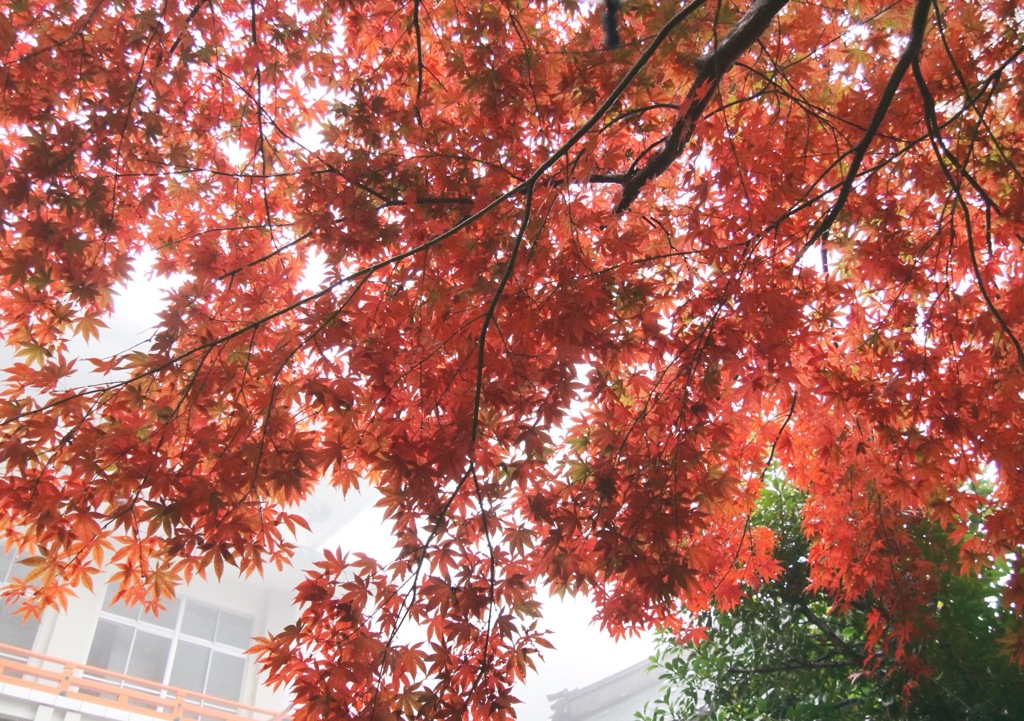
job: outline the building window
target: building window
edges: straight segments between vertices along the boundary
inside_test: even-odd
[[[21,616],[15,613],[9,604],[0,602],[0,643],[16,646],[24,649],[32,649],[39,627],[39,622],[36,618],[23,621]],[[17,564],[18,555],[14,550],[4,552],[0,546],[0,587],[7,585],[13,577],[20,575],[20,571]]]
[[[137,606],[130,608],[121,603],[111,603],[117,588],[109,587],[105,607],[101,612],[87,664],[149,681],[235,701],[240,701],[246,665],[243,653],[251,643],[252,618],[188,599],[170,601],[158,616],[145,613]]]

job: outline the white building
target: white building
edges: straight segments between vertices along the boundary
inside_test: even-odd
[[[597,682],[581,688],[562,691],[549,696],[552,710],[551,721],[629,721],[635,714],[660,695],[661,682],[657,674],[649,672],[650,661],[643,661]]]
[[[5,607],[0,615],[0,719],[24,721],[92,721],[99,718],[120,721],[253,718],[268,721],[287,708],[287,698],[262,685],[252,658],[245,654],[253,636],[287,623],[292,617],[290,589],[227,580],[221,583],[193,583],[158,616],[142,613],[140,608],[109,603],[115,587],[100,588],[96,595],[85,592],[70,601],[66,612],[46,611],[41,620],[23,624]],[[13,553],[0,556],[0,577],[9,574],[14,563]]]
[[[283,721],[289,719],[288,689],[272,691],[262,681],[253,657],[244,653],[254,638],[282,628],[294,620],[293,589],[324,546],[335,547],[340,529],[358,515],[359,519],[340,533],[372,545],[356,549],[387,554],[386,540],[371,541],[374,514],[359,514],[371,504],[370,498],[344,499],[330,488],[321,490],[301,511],[314,530],[300,540],[294,568],[247,579],[229,578],[230,566],[221,582],[198,580],[178,590],[178,595],[158,617],[110,601],[115,588],[97,585],[95,594],[82,589],[63,612],[47,610],[40,621],[24,624],[0,603],[0,721]],[[643,673],[644,662],[596,683],[550,696],[551,711],[543,700],[521,709],[524,718],[558,721],[594,721],[630,719],[657,690],[657,677]],[[583,639],[606,641],[585,624],[563,640],[565,662],[579,667],[582,652],[590,668],[589,679],[606,674],[624,658],[618,649],[592,655]],[[0,551],[0,587],[11,577],[25,572],[10,553]],[[532,680],[536,684],[544,677],[561,689],[568,678],[559,678],[559,663],[549,661],[548,668]]]
[[[94,594],[82,589],[65,611],[47,610],[40,620],[23,624],[7,607],[0,607],[0,721],[187,721],[234,721],[238,719],[282,721],[288,717],[288,689],[272,691],[262,681],[253,657],[244,651],[252,645],[252,638],[282,628],[296,618],[291,598],[302,573],[294,568],[248,579],[229,578],[227,569],[221,582],[198,580],[182,588],[159,616],[110,602],[116,588],[98,586]],[[296,562],[297,569],[308,565],[325,541],[369,502],[344,501],[332,489],[323,489],[304,510],[315,531],[304,538]],[[0,553],[0,587],[12,576],[23,573],[12,553]]]

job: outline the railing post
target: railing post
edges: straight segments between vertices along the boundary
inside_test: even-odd
[[[175,691],[174,700],[174,721],[183,721],[185,698],[181,693]]]
[[[58,685],[57,690],[58,695],[63,696],[67,696],[72,687],[72,679],[74,676],[75,669],[71,664],[65,663],[63,667],[63,671],[61,680]]]

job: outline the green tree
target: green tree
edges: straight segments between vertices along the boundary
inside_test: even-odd
[[[647,720],[710,718],[726,720],[785,719],[795,721],[874,719],[969,719],[1024,718],[1024,675],[998,646],[1016,622],[996,605],[1007,568],[1001,565],[983,574],[947,575],[937,580],[937,592],[918,638],[907,644],[908,659],[890,645],[872,643],[871,630],[877,609],[865,603],[839,611],[824,594],[810,588],[808,561],[809,545],[801,527],[804,497],[781,479],[768,484],[753,520],[777,534],[776,558],[780,566],[778,578],[754,589],[729,611],[711,609],[699,615],[689,635],[697,644],[682,642],[678,633],[662,632],[654,660],[665,683],[664,694],[643,712]],[[955,556],[958,551],[944,534],[923,524],[914,531],[923,554]]]

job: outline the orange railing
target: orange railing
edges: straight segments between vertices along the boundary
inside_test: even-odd
[[[238,721],[242,719],[258,721],[281,721],[289,716],[286,712],[276,713],[234,702],[163,685],[89,666],[30,652],[0,643],[0,680],[7,698],[21,698],[42,704],[79,712],[84,716],[115,718],[126,716],[125,712],[167,721]],[[110,714],[111,710],[122,712]]]

